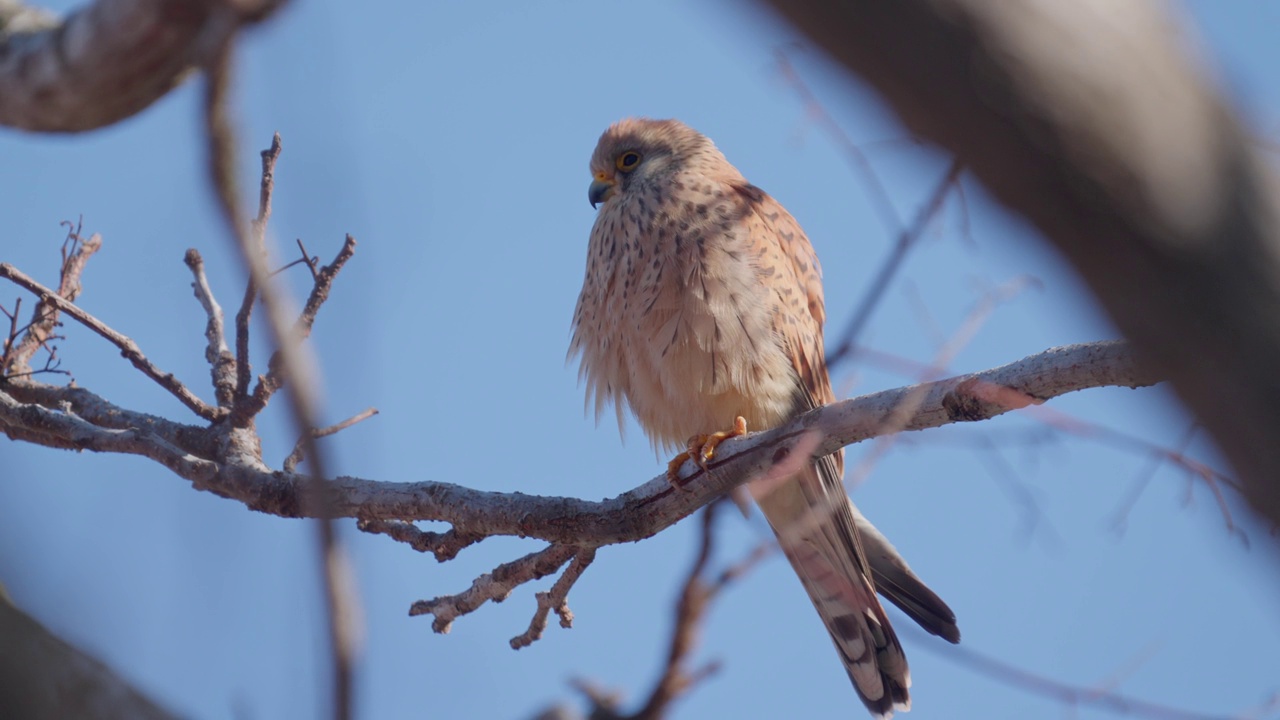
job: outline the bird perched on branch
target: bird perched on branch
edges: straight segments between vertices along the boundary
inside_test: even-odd
[[[825,362],[822,330],[825,316],[820,267],[810,243],[793,217],[772,197],[748,182],[707,137],[676,120],[624,119],[605,130],[591,158],[589,201],[600,209],[590,235],[585,278],[574,316],[570,353],[581,355],[580,371],[597,414],[613,403],[621,421],[624,404],[630,408],[656,446],[686,449],[669,465],[672,479],[686,458],[705,466],[723,439],[754,430],[770,429],[796,415],[834,400]],[[856,510],[843,488],[843,451],[808,462],[794,477],[751,490],[827,628],[858,695],[874,715],[886,718],[910,707],[910,678],[904,653],[876,594],[877,590],[931,632],[955,643],[960,639],[953,612],[911,570],[890,543]]]

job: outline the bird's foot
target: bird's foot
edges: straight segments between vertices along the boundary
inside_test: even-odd
[[[730,438],[744,435],[748,432],[745,418],[737,416],[731,430],[718,432],[707,435],[696,435],[689,439],[686,450],[678,454],[668,463],[667,476],[668,480],[672,486],[678,489],[683,489],[679,483],[679,471],[684,462],[691,459],[702,469],[707,470],[709,462],[714,456],[715,451],[722,442]]]

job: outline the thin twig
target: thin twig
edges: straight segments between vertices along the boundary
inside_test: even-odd
[[[19,337],[18,320],[21,310],[21,296],[15,298],[14,310],[12,314],[0,304],[0,310],[9,321],[9,330],[4,340],[3,353],[0,357],[0,376],[7,376],[11,362],[11,355],[16,346],[17,341]]]
[[[1029,671],[1021,667],[981,653],[962,645],[950,645],[925,641],[926,633],[912,625],[907,625],[901,633],[919,636],[922,641],[915,644],[920,648],[942,656],[962,667],[993,679],[1003,685],[1020,689],[1026,692],[1048,698],[1069,707],[1095,707],[1126,715],[1155,720],[1230,720],[1241,715],[1198,713],[1139,699],[1105,688],[1070,685]],[[1276,701],[1273,697],[1268,706],[1273,707]]]
[[[580,548],[575,554],[572,561],[549,591],[535,593],[536,609],[527,631],[509,640],[511,647],[517,650],[530,645],[541,638],[546,628],[549,613],[554,611],[560,619],[560,627],[567,629],[571,628],[574,617],[567,603],[567,596],[572,587],[594,560],[596,552],[595,548]]]
[[[377,414],[379,410],[371,407],[338,423],[324,428],[311,429],[310,434],[313,439],[317,439],[335,434]],[[300,437],[290,454],[283,463],[283,469],[287,472],[294,472],[298,464],[304,457],[304,439]]]
[[[219,408],[229,410],[234,400],[235,384],[235,364],[234,359],[226,343],[223,312],[213,293],[207,278],[202,257],[198,251],[192,248],[187,250],[184,261],[193,273],[193,292],[206,313],[208,320],[205,331],[207,342],[205,357],[210,366],[212,382]]]
[[[893,233],[902,233],[902,222],[888,192],[863,151],[845,132],[838,122],[827,112],[825,107],[795,68],[785,49],[779,48],[775,50],[775,58],[784,80],[799,96],[807,115],[822,126],[833,140],[842,147],[854,170],[863,177],[872,195],[872,204],[878,211],[887,230]]]
[[[1169,453],[1153,453],[1146,467],[1135,479],[1125,498],[1118,506],[1113,515],[1111,529],[1119,536],[1124,534],[1127,529],[1129,515],[1138,500],[1160,468],[1173,457],[1182,457],[1199,429],[1199,424],[1192,421]]]
[[[317,268],[318,256],[314,257],[309,254],[302,240],[298,237],[296,243],[301,253],[301,257],[300,261],[306,264],[312,276],[313,283],[320,283],[320,278]]]
[[[320,308],[327,299],[333,283],[341,269],[354,254],[356,242],[352,236],[348,235],[332,263],[320,269],[304,307],[294,324],[292,337],[300,342],[309,336]],[[235,413],[237,422],[251,418],[262,411],[276,391],[283,387],[287,373],[284,366],[282,353],[278,350],[270,357],[268,373],[260,377],[252,393],[238,403]]]
[[[908,253],[940,211],[953,185],[955,185],[964,166],[960,159],[954,159],[929,199],[917,214],[911,226],[901,232],[889,256],[885,259],[872,282],[868,285],[851,319],[826,357],[828,371],[851,357],[856,348],[856,342],[877,306],[886,293],[890,283],[901,267]]]
[[[1055,548],[1062,547],[1062,538],[1040,506],[1034,494],[1021,480],[995,443],[987,437],[978,438],[976,450],[987,466],[988,474],[1009,500],[1022,509],[1022,527],[1020,531],[1028,540],[1035,535],[1037,529],[1043,530],[1041,537]]]
[[[844,131],[798,73],[785,50],[775,50],[776,61],[784,78],[800,97],[807,114],[824,128],[832,139],[840,145],[858,173],[863,177],[872,193],[873,204],[879,211],[886,228],[897,235],[897,241],[864,294],[849,323],[826,357],[828,371],[849,358],[856,349],[856,342],[893,278],[898,273],[907,255],[939,212],[952,186],[959,187],[958,178],[964,166],[958,158],[953,161],[929,200],[917,215],[910,227],[904,227],[887,191],[862,150]]]
[[[528,554],[516,560],[501,564],[492,571],[476,578],[468,589],[460,593],[417,601],[410,607],[409,616],[433,614],[432,628],[436,633],[449,633],[453,622],[457,617],[473,612],[488,601],[500,602],[506,599],[514,588],[527,582],[545,577],[555,572],[579,552],[580,548],[570,545],[552,544],[542,550]]]
[[[224,415],[224,411],[209,405],[195,395],[172,374],[162,372],[148,360],[134,341],[114,330],[91,315],[7,263],[0,263],[0,275],[40,297],[40,305],[49,305],[64,313],[121,349],[121,354],[145,375],[161,386],[199,416],[207,420],[216,421]]]
[[[271,147],[261,152],[261,174],[258,215],[251,223],[251,244],[257,254],[265,258],[265,243],[266,231],[272,211],[275,165],[282,151],[281,137],[279,133],[274,133]],[[238,402],[247,396],[251,376],[251,366],[249,358],[249,322],[257,295],[257,287],[251,274],[246,286],[246,290],[236,317],[236,397]]]
[[[57,296],[73,303],[82,290],[81,276],[87,262],[102,246],[101,236],[96,234],[85,240],[80,233],[82,227],[78,223],[73,229],[68,221],[63,223],[69,229],[61,250],[62,258]],[[30,359],[39,348],[44,347],[58,323],[58,307],[51,299],[47,301],[42,298],[33,310],[32,319],[25,328],[21,328],[22,338],[11,350],[5,370],[11,376],[27,371]]]

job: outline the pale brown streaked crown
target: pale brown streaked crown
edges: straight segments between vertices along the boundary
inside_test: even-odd
[[[601,136],[590,160],[589,169],[593,177],[604,176],[618,183],[618,192],[624,192],[634,185],[653,182],[693,164],[708,169],[719,169],[721,175],[727,170],[732,176],[741,177],[710,139],[678,120],[672,119],[626,118],[611,125]],[[644,160],[636,171],[629,173],[617,172],[616,159],[627,151],[639,152]]]

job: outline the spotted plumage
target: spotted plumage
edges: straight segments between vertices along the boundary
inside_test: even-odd
[[[688,438],[728,428],[741,416],[754,431],[774,427],[796,414],[835,400],[824,362],[822,328],[825,317],[820,267],[809,241],[792,216],[770,196],[748,182],[707,138],[676,120],[625,119],[611,126],[601,137],[590,162],[592,205],[603,203],[590,235],[585,278],[574,316],[570,353],[581,356],[580,374],[597,417],[613,404],[621,428],[623,407],[630,407],[656,448],[683,448]],[[889,717],[895,709],[909,709],[909,675],[903,651],[875,594],[877,589],[931,631],[954,642],[959,639],[952,612],[910,570],[891,545],[854,508],[842,487],[843,452],[822,458],[756,499],[829,631],[859,696],[875,716]]]

